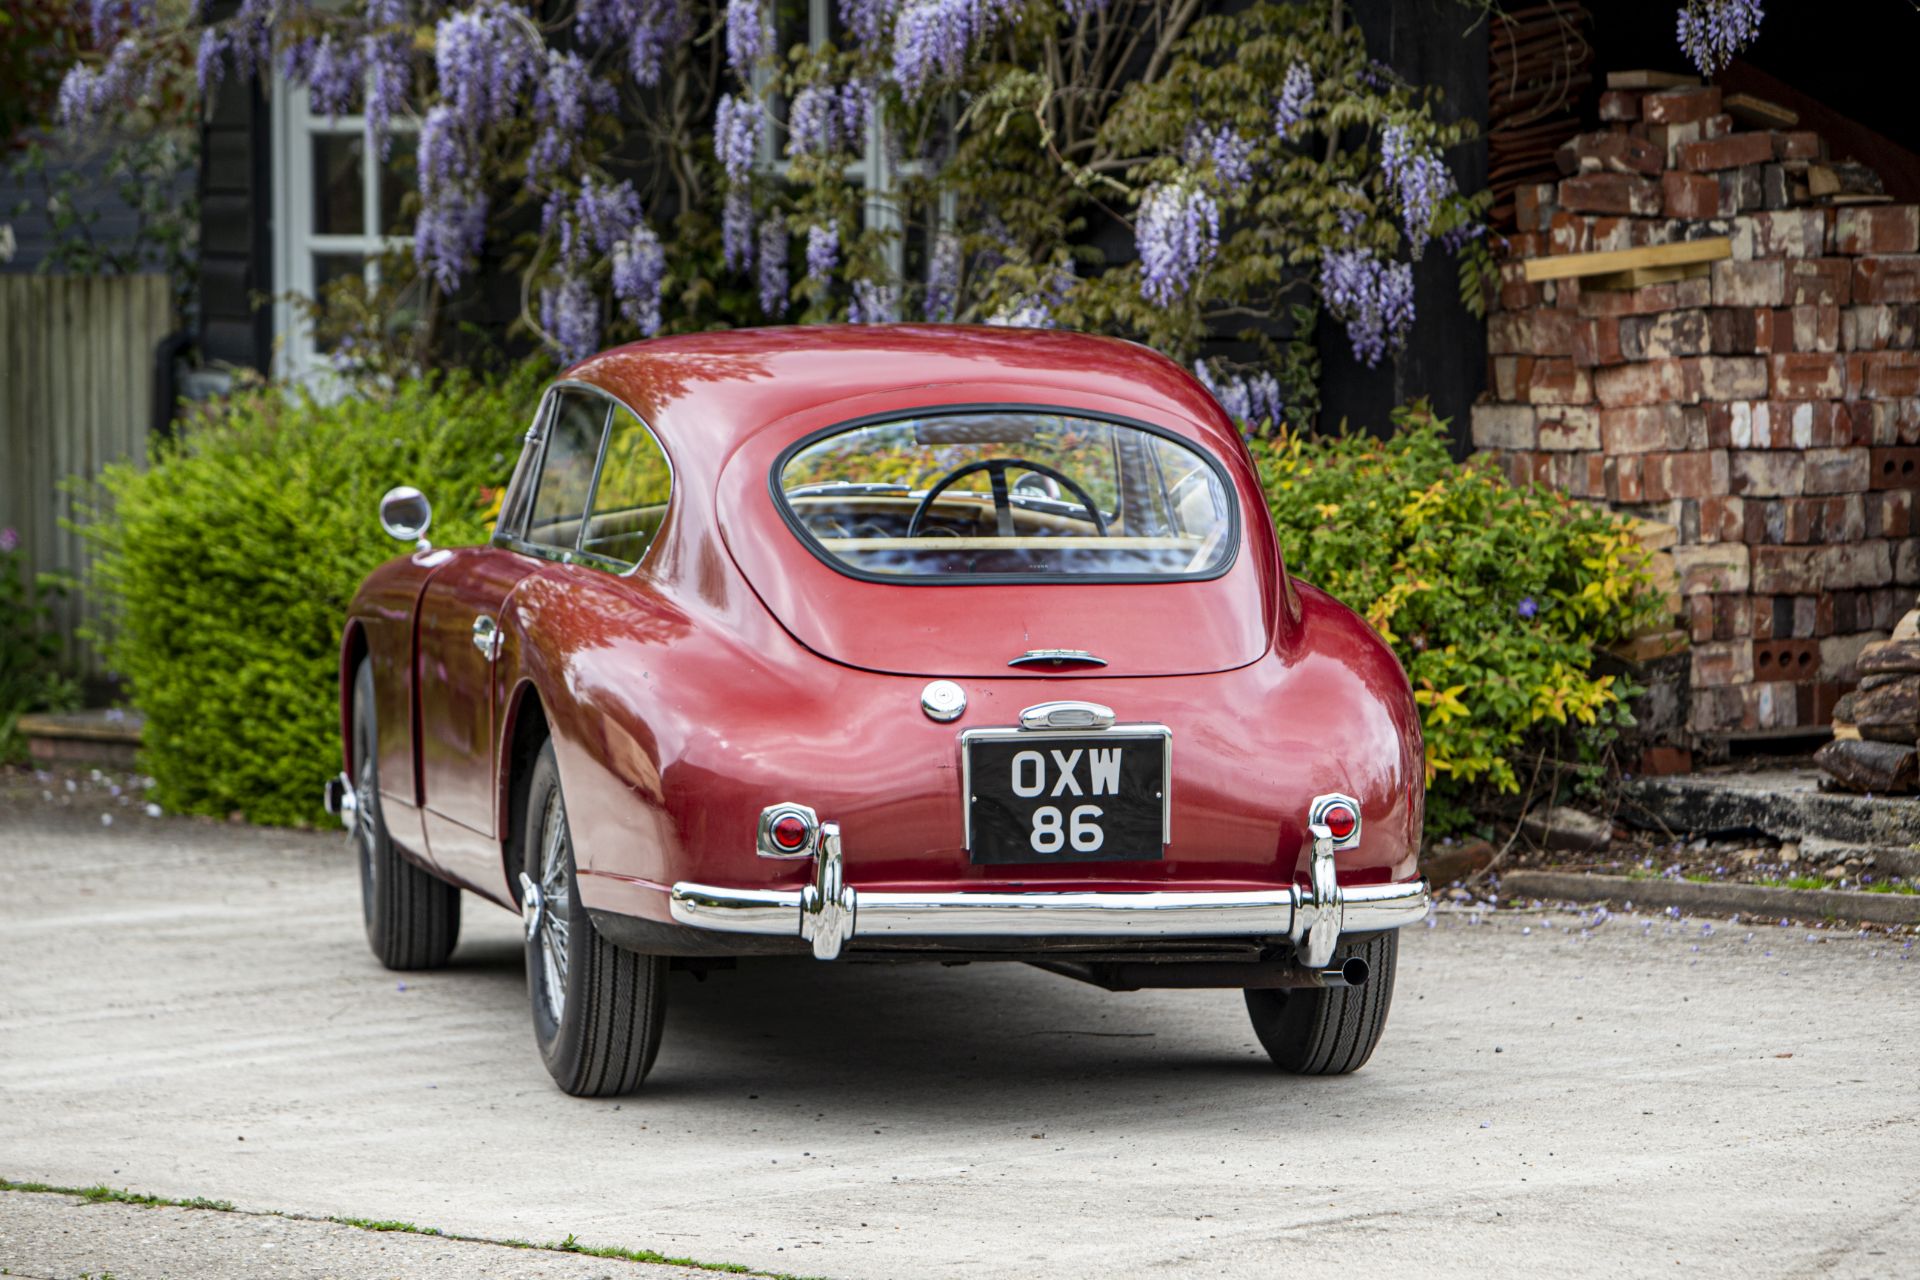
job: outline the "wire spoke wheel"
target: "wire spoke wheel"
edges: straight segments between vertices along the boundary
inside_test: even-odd
[[[540,881],[540,910],[535,939],[540,952],[544,995],[549,1015],[556,1024],[565,1017],[570,903],[567,869],[571,848],[563,800],[556,788],[551,794],[542,826]]]

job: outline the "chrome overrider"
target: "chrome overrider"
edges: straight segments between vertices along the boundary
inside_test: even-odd
[[[1309,885],[1257,891],[1049,892],[914,892],[862,891],[845,883],[839,825],[821,822],[815,846],[813,882],[798,891],[717,887],[690,882],[675,883],[669,896],[672,919],[683,925],[716,931],[805,938],[818,959],[833,960],[854,937],[1130,938],[1283,937],[1293,943],[1300,964],[1317,970],[1329,964],[1342,934],[1364,934],[1411,925],[1426,917],[1431,899],[1426,880],[1342,887],[1335,878],[1334,853],[1359,841],[1359,827],[1337,842],[1321,817],[1331,805],[1344,802],[1358,818],[1359,804],[1347,796],[1334,794],[1317,797],[1310,806],[1308,827],[1313,840]]]

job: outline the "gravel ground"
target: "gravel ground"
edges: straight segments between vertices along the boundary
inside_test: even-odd
[[[226,1199],[245,1211],[404,1220],[482,1239],[566,1239],[824,1277],[1260,1275],[1336,1268],[1344,1274],[1613,1276],[1673,1271],[1727,1277],[1896,1275],[1920,1257],[1920,968],[1910,936],[1543,911],[1449,911],[1406,936],[1393,1018],[1373,1063],[1346,1079],[1302,1082],[1269,1069],[1234,992],[1105,993],[1021,966],[926,968],[760,961],[700,982],[674,975],[665,1049],[643,1096],[588,1103],[555,1092],[532,1049],[514,918],[473,899],[454,965],[438,974],[393,976],[368,957],[344,838],[156,818],[83,788],[52,794],[15,774],[0,792],[0,1178]],[[426,1275],[452,1247],[317,1223],[0,1195],[0,1266],[30,1276]],[[619,1274],[621,1263],[497,1251],[462,1275]],[[313,1257],[310,1271],[271,1272],[260,1261],[277,1233]]]

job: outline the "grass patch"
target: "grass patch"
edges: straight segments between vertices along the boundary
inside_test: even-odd
[[[1765,878],[1756,882],[1766,887],[1783,888],[1802,890],[1827,890],[1833,888],[1833,883],[1820,876],[1808,875],[1800,875],[1786,878]]]
[[[0,1191],[55,1194],[77,1197],[92,1203],[118,1203],[142,1206],[187,1208],[233,1213],[234,1207],[231,1202],[196,1196],[182,1199],[162,1197],[113,1188],[100,1184],[85,1188],[64,1186],[28,1181],[16,1181],[0,1178]]]
[[[348,1216],[334,1216],[326,1220],[372,1232],[395,1232],[428,1236],[442,1236],[443,1234],[438,1228],[418,1226],[412,1223],[401,1220],[379,1220]]]
[[[1920,896],[1920,887],[1910,882],[1887,882],[1883,881],[1865,887],[1864,892],[1883,894],[1894,894]]]

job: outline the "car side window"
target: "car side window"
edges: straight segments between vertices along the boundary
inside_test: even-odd
[[[561,390],[551,419],[530,515],[524,536],[529,543],[571,551],[577,548],[609,404],[606,400],[580,392]]]
[[[650,431],[624,405],[613,408],[604,455],[581,550],[630,568],[639,563],[659,530],[666,513],[670,494],[670,467],[664,451]]]

